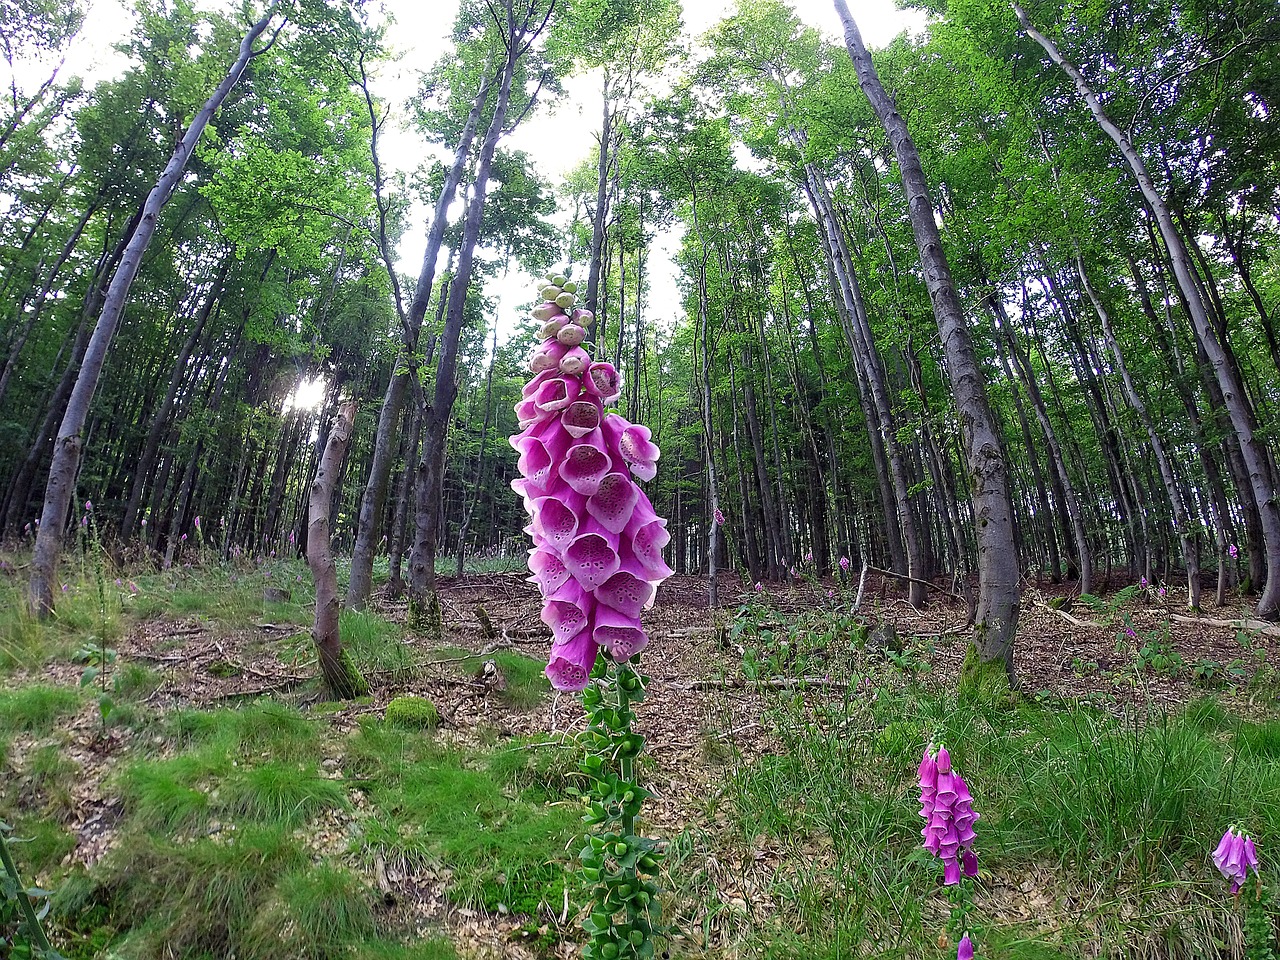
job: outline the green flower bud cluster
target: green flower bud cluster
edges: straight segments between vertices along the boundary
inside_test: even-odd
[[[644,738],[632,731],[635,714],[630,705],[644,698],[644,679],[627,663],[619,664],[608,658],[602,658],[595,683],[584,690],[583,697],[590,724],[581,736],[589,751],[581,766],[587,780],[585,822],[592,828],[579,855],[584,879],[589,883],[594,904],[583,926],[590,939],[583,953],[585,960],[648,960],[655,956],[655,933],[660,914],[657,885],[652,879],[659,871],[662,857],[653,840],[635,835],[635,823],[648,792],[635,781],[635,759],[643,750]]]

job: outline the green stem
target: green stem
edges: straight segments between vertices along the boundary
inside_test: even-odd
[[[53,954],[53,949],[43,931],[9,850],[5,830],[0,829],[0,857],[7,872],[19,890],[17,899],[30,935],[36,946],[43,952]]]
[[[630,696],[624,681],[627,676],[634,675],[630,665],[624,662],[616,664],[618,703],[620,714],[626,716],[630,711]],[[634,783],[634,757],[628,752],[620,758],[619,769],[619,778],[629,784]],[[634,816],[624,809],[622,820],[623,834],[629,836],[634,834]],[[631,734],[631,723],[627,722],[627,735]]]

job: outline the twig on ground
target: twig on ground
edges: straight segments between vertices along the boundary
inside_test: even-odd
[[[1255,631],[1265,636],[1280,636],[1280,625],[1264,621],[1249,618],[1228,620],[1172,614],[1171,619],[1178,622],[1233,629]]]
[[[1075,626],[1086,627],[1101,628],[1105,626],[1094,621],[1082,620],[1071,615],[1062,610],[1053,607],[1047,604],[1037,601],[1035,605],[1056,614]]]

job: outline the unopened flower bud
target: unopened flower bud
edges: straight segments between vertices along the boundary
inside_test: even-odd
[[[557,339],[561,344],[571,347],[577,347],[582,343],[585,338],[586,332],[584,328],[576,324],[571,323],[562,327],[557,334]]]
[[[576,300],[575,294],[568,292],[563,292],[553,299],[557,306],[566,310],[572,308]]]

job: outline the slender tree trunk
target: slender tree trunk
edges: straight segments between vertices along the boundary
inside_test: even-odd
[[[237,58],[225,77],[191,122],[160,177],[143,204],[141,218],[125,250],[106,295],[103,310],[92,335],[55,444],[29,586],[32,611],[42,618],[53,612],[56,571],[81,450],[81,434],[106,356],[144,252],[158,224],[160,213],[182,179],[183,172],[205,127],[234,87],[254,55],[253,44],[274,19],[278,8],[273,3],[242,39]]]
[[[457,192],[492,83],[492,75],[486,74],[474,98],[449,170],[434,208],[421,268],[413,298],[406,316],[401,306],[398,280],[386,224],[387,204],[381,197],[381,168],[377,137],[380,122],[366,82],[364,88],[374,132],[372,150],[379,196],[379,248],[386,268],[394,286],[397,310],[401,312],[404,326],[403,369],[398,366],[387,388],[375,438],[373,460],[362,498],[347,595],[347,604],[352,609],[363,609],[372,588],[372,571],[378,540],[378,520],[383,514],[389,476],[397,445],[395,431],[404,404],[411,391],[421,401],[421,388],[416,385],[417,372],[408,359],[415,352],[434,283],[436,264],[447,224],[447,212]]]
[[[1262,443],[1255,435],[1253,417],[1244,388],[1229,358],[1225,342],[1220,342],[1197,284],[1187,245],[1177,227],[1168,203],[1156,188],[1144,161],[1125,133],[1107,115],[1100,100],[1077,67],[1063,57],[1055,44],[1031,24],[1027,14],[1015,1],[1012,6],[1024,30],[1072,80],[1101,128],[1111,137],[1129,165],[1150,208],[1154,214],[1197,338],[1207,355],[1239,444],[1252,494],[1260,515],[1266,560],[1266,581],[1255,612],[1260,619],[1280,620],[1280,503]]]
[[[1104,337],[1115,361],[1127,397],[1145,430],[1171,505],[1174,523],[1181,547],[1188,583],[1188,606],[1197,610],[1200,605],[1200,575],[1198,553],[1193,536],[1191,518],[1174,474],[1171,463],[1161,439],[1125,363],[1107,311],[1088,279],[1082,255],[1077,247],[1076,254],[1076,266],[1083,288],[1100,319]]]
[[[314,580],[316,599],[313,635],[322,676],[330,695],[336,699],[350,699],[367,692],[367,686],[342,646],[339,627],[340,605],[336,568],[332,550],[330,509],[336,480],[341,468],[351,436],[355,415],[355,402],[347,401],[342,404],[328,440],[310,491],[309,505],[307,562]]]
[[[977,522],[979,588],[974,643],[980,662],[1001,664],[1013,682],[1013,647],[1019,607],[1019,576],[1008,475],[997,424],[986,395],[984,381],[943,247],[925,176],[907,126],[884,89],[845,0],[833,0],[845,28],[846,44],[861,86],[881,122],[894,149],[908,204],[908,211],[944,349],[964,439],[969,485]]]
[[[541,27],[534,27],[535,9],[531,6],[523,14],[525,19],[518,28],[513,0],[508,0],[506,7],[506,54],[497,101],[479,156],[471,199],[468,205],[458,249],[458,267],[450,283],[448,309],[439,342],[434,394],[424,417],[423,447],[418,469],[414,550],[411,559],[410,603],[411,619],[425,624],[432,636],[439,632],[439,603],[435,588],[435,563],[440,523],[439,514],[443,488],[448,429],[457,392],[455,379],[459,343],[465,318],[465,303],[488,190],[490,171],[498,140],[504,131],[517,62]]]

